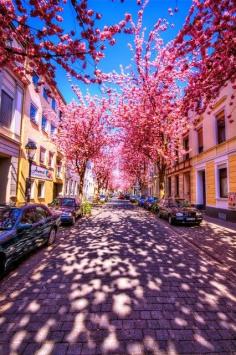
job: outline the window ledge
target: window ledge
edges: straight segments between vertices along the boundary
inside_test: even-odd
[[[47,136],[49,136],[49,133],[45,130],[42,128],[43,135],[44,134]]]
[[[34,127],[35,128],[39,130],[39,126],[37,122],[31,119],[30,120],[31,123]]]
[[[46,164],[42,163],[40,163],[40,167],[46,168]]]
[[[222,198],[224,197],[217,197],[216,200],[219,201],[228,201],[228,197]]]

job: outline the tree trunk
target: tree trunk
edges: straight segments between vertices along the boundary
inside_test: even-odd
[[[165,170],[164,172],[162,171],[160,172],[159,173],[159,192],[160,198],[163,198],[165,194]]]
[[[166,168],[166,164],[162,162],[161,166],[159,166],[159,194],[160,198],[163,198],[165,195],[165,182]]]
[[[82,202],[83,198],[83,192],[84,184],[85,170],[82,172],[80,172],[79,177],[80,177],[79,186],[79,197],[81,200]]]

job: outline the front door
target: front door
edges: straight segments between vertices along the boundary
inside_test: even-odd
[[[199,208],[205,208],[206,202],[206,187],[205,174],[205,170],[199,170],[201,171],[197,171],[197,181],[196,192],[197,200],[196,198],[196,203]]]

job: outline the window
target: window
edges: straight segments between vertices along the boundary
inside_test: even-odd
[[[198,147],[198,153],[201,154],[199,153],[203,152],[203,129],[201,126],[197,131]]]
[[[219,190],[220,198],[227,198],[228,196],[228,190],[227,173],[227,169],[225,166],[224,168],[220,168],[218,171],[219,181]]]
[[[41,164],[45,164],[45,160],[46,150],[42,147],[40,147],[40,162]]]
[[[30,108],[30,118],[32,122],[37,123],[37,111],[38,111],[36,106],[35,105],[31,103]]]
[[[51,135],[54,135],[56,132],[56,128],[52,123],[51,125]]]
[[[50,212],[46,209],[47,208],[43,206],[41,207],[42,206],[37,206],[35,209],[36,221],[38,222],[44,220],[50,216]],[[41,181],[40,183],[42,183]],[[44,182],[43,183],[44,185]]]
[[[49,167],[52,167],[53,165],[53,159],[54,153],[50,152],[49,151],[48,162]]]
[[[217,144],[219,144],[225,141],[226,140],[225,127],[225,118],[224,111],[222,111],[216,116],[217,132]]]
[[[39,80],[39,76],[35,73],[34,72],[32,79],[32,81],[35,87],[37,87]]]
[[[0,124],[8,128],[10,128],[12,119],[13,111],[13,98],[7,94],[4,90],[2,90],[1,95],[1,100],[0,119]]]
[[[35,180],[33,179],[31,179],[31,188],[30,195],[30,199],[34,199],[34,194],[35,184]]]
[[[38,184],[38,198],[44,198],[45,194],[45,182],[41,181],[39,181]]]
[[[61,178],[62,176],[62,164],[61,160],[57,159],[57,167],[56,176],[57,178]]]
[[[55,112],[56,108],[56,102],[54,98],[52,98],[51,105],[52,108]]]
[[[31,224],[35,223],[35,212],[34,208],[31,207],[31,208],[26,209],[23,213],[21,220],[21,223],[26,224]]]
[[[177,174],[175,177],[175,182],[176,192],[176,196],[179,196],[179,177]]]
[[[175,149],[175,164],[176,166],[179,162],[179,156],[178,149]]]
[[[42,128],[46,133],[47,129],[47,120],[45,116],[43,114],[42,119]]]
[[[184,150],[188,152],[189,150],[189,136],[185,136],[187,137],[184,137],[183,142],[183,146]],[[185,153],[187,154],[184,154],[184,160],[188,160],[189,158],[189,153]]]
[[[59,111],[59,121],[63,120],[62,119],[62,111]]]
[[[44,86],[43,91],[43,97],[46,98],[44,99],[48,101],[48,92],[46,88]]]

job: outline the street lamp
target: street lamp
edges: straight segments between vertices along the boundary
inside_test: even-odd
[[[33,142],[31,141],[27,143],[25,147],[27,155],[27,156],[29,163],[29,174],[27,179],[26,180],[26,202],[28,203],[30,202],[31,188],[31,170],[32,164],[37,148],[36,144]]]

